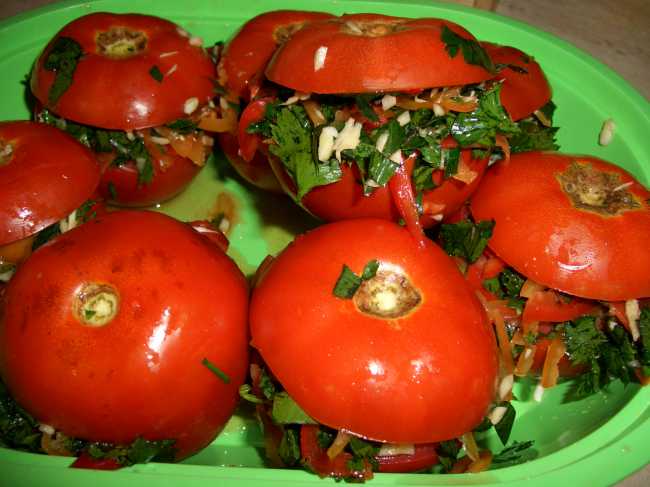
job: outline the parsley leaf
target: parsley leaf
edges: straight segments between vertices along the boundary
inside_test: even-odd
[[[516,441],[511,445],[507,447],[493,457],[492,462],[491,469],[496,468],[502,468],[523,463],[533,459],[538,455],[537,451],[532,448],[534,441],[528,441],[520,442]]]
[[[159,83],[162,83],[163,79],[163,75],[158,66],[154,65],[149,71],[150,76]]]
[[[463,148],[474,144],[490,147],[495,146],[495,138],[496,134],[515,135],[521,130],[511,119],[500,102],[500,95],[501,85],[497,84],[492,88],[484,93],[479,98],[477,108],[471,112],[460,113],[453,117],[448,117],[448,127],[451,134]]]
[[[189,134],[199,129],[197,123],[189,119],[181,118],[168,123],[164,125],[169,128],[182,135]]]
[[[559,127],[545,127],[536,120],[530,119],[525,119],[518,122],[519,132],[512,135],[509,138],[511,153],[523,152],[537,150],[558,150],[559,146],[556,142],[555,137]]]
[[[498,405],[501,407],[506,407],[506,411],[502,418],[498,423],[493,426],[499,438],[504,446],[506,445],[510,436],[516,415],[516,411],[510,402],[504,402]]]
[[[361,276],[357,276],[347,265],[343,264],[342,270],[333,289],[333,295],[342,299],[351,299],[361,285],[363,281],[371,279],[375,276],[379,266],[379,262],[376,260],[370,260],[364,268]]]
[[[269,146],[269,151],[279,158],[295,182],[297,187],[296,199],[300,201],[312,188],[338,181],[342,176],[340,165],[335,159],[325,163],[321,163],[313,158],[312,127],[303,106],[292,105],[281,108],[277,113],[275,120],[270,126],[272,137],[275,143]]]
[[[221,380],[226,384],[229,384],[231,380],[230,380],[229,376],[206,358],[203,358],[201,363],[206,367],[213,373]]]
[[[463,220],[454,224],[442,224],[440,232],[440,236],[442,240],[444,250],[450,255],[461,257],[471,263],[475,262],[480,256],[485,248],[492,233],[495,221],[483,221],[476,223],[469,220]]]
[[[0,380],[0,446],[5,446],[35,453],[41,453],[41,438],[42,434],[38,428],[38,422],[14,401],[5,385]]]
[[[274,395],[271,416],[276,424],[317,424],[310,416],[306,414],[300,406],[285,392],[279,392]]]
[[[278,448],[278,454],[283,463],[288,467],[298,466],[301,458],[301,454],[299,434],[298,430],[291,428],[285,427],[283,431],[283,435]]]
[[[55,72],[55,77],[48,93],[48,101],[49,105],[55,105],[59,99],[72,84],[73,77],[78,62],[83,54],[80,44],[73,39],[68,37],[58,37],[54,43],[44,62],[44,69]]]
[[[363,115],[369,120],[375,122],[379,121],[379,118],[369,103],[378,96],[374,94],[360,94],[355,97],[355,102],[357,106]]]
[[[599,357],[600,346],[607,341],[607,337],[596,327],[596,318],[592,316],[583,316],[571,322],[565,323],[563,328],[564,332],[564,339],[569,356],[574,364],[590,364]]]
[[[162,440],[152,441],[141,438],[137,438],[129,447],[126,457],[126,464],[130,465],[138,463],[146,463],[151,461],[168,462],[174,462],[175,454],[174,440]]]
[[[447,473],[451,470],[457,459],[460,452],[461,446],[460,442],[454,439],[453,440],[443,441],[437,444],[437,452],[439,459],[439,463],[431,470],[436,473]]]
[[[483,47],[475,40],[465,38],[455,33],[445,25],[443,25],[441,39],[445,44],[445,48],[450,57],[454,58],[460,50],[466,63],[480,66],[492,73],[496,73],[496,69],[491,59]]]

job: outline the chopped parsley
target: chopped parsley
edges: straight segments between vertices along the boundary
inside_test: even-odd
[[[494,429],[498,436],[504,446],[506,445],[509,439],[512,429],[516,415],[515,409],[510,402],[503,402],[498,405],[500,407],[506,407],[506,412],[498,423],[494,425]]]
[[[492,73],[496,73],[496,69],[491,59],[483,47],[476,40],[464,38],[454,32],[445,25],[443,25],[441,38],[450,57],[454,58],[460,50],[466,63],[483,67],[483,68]]]
[[[189,134],[199,129],[197,123],[190,119],[181,118],[166,124],[165,126],[173,130],[179,134],[184,135]]]
[[[63,94],[68,90],[72,83],[77,64],[83,55],[81,45],[73,39],[68,37],[59,37],[55,41],[44,62],[44,69],[55,72],[55,77],[48,93],[48,105],[55,105]]]
[[[202,358],[204,359],[200,362],[226,384],[229,384],[231,380],[229,376],[215,365],[206,358]]]
[[[299,430],[294,428],[287,428],[289,427],[283,429],[283,435],[278,448],[278,454],[283,463],[288,467],[299,466],[301,457]]]
[[[476,223],[469,220],[463,220],[453,224],[442,224],[440,231],[440,237],[442,241],[443,248],[449,255],[464,258],[467,262],[472,263],[478,259],[484,250],[492,233],[495,221],[483,221]]]
[[[533,449],[534,441],[523,441],[525,442],[514,441],[512,445],[506,447],[493,457],[491,467],[491,469],[502,468],[515,465],[520,464],[533,459],[539,455],[537,451]]]
[[[149,71],[150,76],[159,83],[162,83],[163,79],[163,75],[158,67],[159,66],[154,65]]]
[[[376,260],[372,260],[367,263],[362,272],[361,276],[356,275],[347,265],[343,264],[342,270],[337,280],[333,290],[334,295],[342,299],[351,299],[364,280],[372,279],[376,274],[379,267],[379,262]]]
[[[285,392],[278,392],[273,397],[271,416],[276,424],[318,424]]]

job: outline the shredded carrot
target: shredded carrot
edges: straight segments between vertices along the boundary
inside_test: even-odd
[[[565,343],[561,337],[556,337],[551,342],[548,348],[544,362],[541,380],[540,383],[545,388],[549,388],[554,386],[557,384],[557,380],[559,376],[559,363],[563,356],[565,355],[566,349]]]
[[[351,437],[349,433],[339,430],[333,442],[327,450],[327,455],[331,461],[338,456],[343,451],[346,446],[350,441]]]
[[[314,125],[315,126],[319,126],[325,124],[326,120],[322,112],[321,112],[319,103],[315,101],[311,100],[307,100],[303,102],[303,106],[308,116]]]
[[[543,286],[529,279],[527,279],[524,283],[519,293],[521,297],[531,298],[533,294],[544,289]]]
[[[430,101],[422,100],[424,101],[418,101],[412,98],[401,96],[397,96],[396,106],[409,110],[416,110],[420,109],[431,108],[432,104]]]
[[[472,462],[472,459],[468,456],[464,456],[455,462],[450,471],[450,473],[455,474],[466,473],[467,469]]]
[[[68,441],[66,437],[58,432],[53,435],[43,434],[41,438],[41,447],[46,454],[56,456],[64,456],[71,457],[75,455],[70,451],[66,445]]]
[[[211,145],[207,145],[201,140],[204,136],[193,133],[181,135],[172,130],[167,127],[156,127],[155,131],[169,140],[171,146],[178,155],[188,158],[198,166],[203,166],[208,156],[212,149]]]
[[[498,309],[489,307],[488,313],[495,327],[499,348],[501,353],[501,357],[505,372],[508,374],[512,374],[514,370],[514,364],[512,354],[512,350],[510,341],[506,331],[505,322],[502,315]]]
[[[219,117],[215,110],[207,110],[203,111],[197,125],[200,129],[212,132],[224,132],[235,133],[237,129],[237,115],[235,111],[231,109],[222,110],[222,118]]]
[[[467,468],[465,472],[468,473],[478,473],[487,470],[490,466],[492,462],[493,454],[488,450],[481,451],[478,459],[473,461]]]
[[[529,372],[534,362],[535,355],[536,351],[536,345],[526,345],[521,353],[518,358],[516,366],[514,371],[514,375],[521,377],[525,377]]]
[[[540,123],[546,127],[551,127],[552,123],[550,119],[540,110],[536,110],[534,113],[535,117],[540,121]]]
[[[463,160],[465,159],[461,157],[458,166],[457,171],[452,177],[465,183],[465,184],[469,184],[475,180],[478,175],[476,171],[472,170],[470,166]]]
[[[498,134],[495,138],[495,145],[501,148],[504,154],[504,159],[506,163],[510,160],[510,146],[507,138],[503,134]]]
[[[475,100],[469,101],[460,100],[449,97],[445,97],[438,103],[446,112],[450,111],[459,112],[465,112],[465,113],[474,111],[478,106],[478,101]]]
[[[640,368],[638,368],[634,370],[634,371],[641,385],[646,386],[650,384],[650,377],[644,375]]]
[[[471,431],[466,433],[461,436],[461,441],[463,445],[468,457],[473,461],[479,460],[479,450],[476,441],[472,432]]]

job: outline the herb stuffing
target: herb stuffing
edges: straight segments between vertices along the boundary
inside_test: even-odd
[[[66,37],[58,37],[54,43],[44,62],[44,69],[55,72],[55,77],[48,93],[48,104],[55,105],[59,99],[68,89],[72,83],[77,64],[83,55],[83,51],[80,45],[74,39]]]

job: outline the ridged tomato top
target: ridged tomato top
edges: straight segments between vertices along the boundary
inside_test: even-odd
[[[295,34],[277,50],[266,70],[267,79],[284,86],[305,92],[328,93],[350,93],[413,90],[435,87],[455,86],[476,83],[489,79],[492,75],[487,69],[475,64],[468,64],[457,44],[455,55],[451,56],[443,39],[443,31],[445,27],[464,40],[477,41],[471,34],[459,25],[446,20],[431,18],[411,19],[373,14],[352,14],[333,19],[310,23]]]
[[[333,428],[343,429],[370,439],[399,443],[427,443],[458,437],[481,422],[493,397],[497,370],[497,357],[494,337],[481,305],[450,258],[432,242],[421,248],[406,229],[385,220],[357,219],[324,225],[298,238],[283,251],[264,274],[253,293],[250,312],[252,344],[261,354],[267,365],[293,399],[314,419]],[[339,298],[332,293],[344,265],[359,275],[371,259],[380,263],[377,273],[404,293],[396,302],[402,306],[400,314],[381,317],[364,307],[368,296],[374,296],[379,309],[394,309],[396,295],[379,287],[366,288],[367,294],[359,289],[352,299]]]
[[[650,253],[647,248],[650,237],[650,192],[631,175],[620,167],[595,157],[544,152],[514,154],[508,163],[498,163],[489,170],[471,201],[471,211],[476,220],[495,219],[496,225],[488,246],[508,264],[527,277],[546,286],[580,297],[610,301],[617,301],[650,296]]]
[[[0,122],[0,246],[31,236],[51,224],[65,217],[85,202],[95,191],[100,179],[100,168],[91,151],[63,131],[48,125],[25,121]]]
[[[198,41],[174,23],[154,16],[135,14],[94,13],[79,18],[64,26],[50,42],[38,59],[32,73],[31,84],[32,92],[44,106],[65,118],[81,123],[107,129],[132,130],[160,125],[184,116],[187,101],[195,97],[200,104],[206,103],[214,94],[214,80],[216,76],[214,65]],[[52,101],[50,93],[58,71],[46,69],[46,63],[53,49],[61,39],[71,39],[79,45],[83,53],[77,62],[70,85],[56,101]]]

